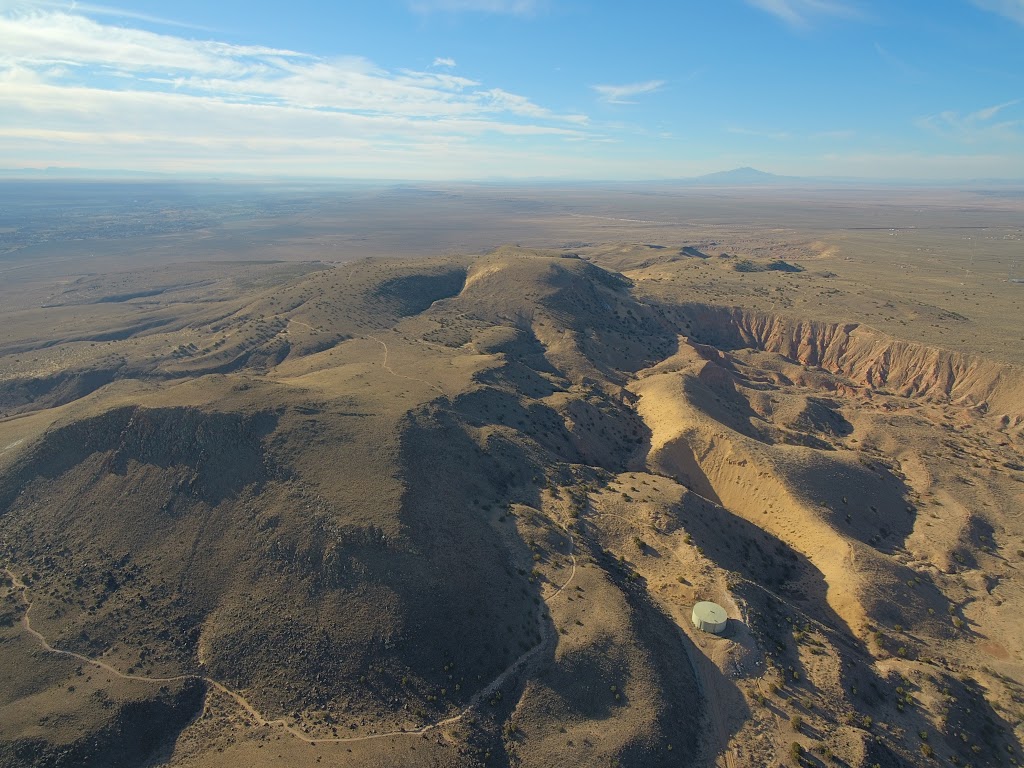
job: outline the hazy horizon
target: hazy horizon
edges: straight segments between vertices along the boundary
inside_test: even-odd
[[[792,176],[768,173],[755,168],[743,167],[692,176],[653,178],[577,178],[561,176],[516,177],[504,176],[452,178],[374,177],[311,175],[263,175],[226,172],[217,174],[182,173],[106,168],[78,168],[63,166],[40,168],[0,168],[0,182],[105,183],[246,185],[250,184],[293,185],[309,184],[313,187],[329,187],[334,185],[377,186],[401,185],[424,186],[505,186],[519,188],[534,186],[545,187],[562,185],[567,187],[606,186],[610,188],[628,188],[646,185],[701,189],[719,187],[754,190],[815,189],[825,187],[860,189],[884,188],[967,189],[981,185],[1011,188],[1024,187],[1024,176],[946,178],[842,176]]]

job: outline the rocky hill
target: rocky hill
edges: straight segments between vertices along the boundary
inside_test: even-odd
[[[0,555],[7,574],[2,588],[0,765],[89,766],[368,765],[774,765],[778,764],[917,765],[932,759],[978,766],[1020,761],[1024,645],[1016,632],[1024,595],[1019,577],[1024,531],[1014,515],[1024,474],[1024,376],[1012,367],[886,336],[865,327],[777,315],[639,292],[631,279],[572,254],[505,247],[485,256],[404,262],[370,261],[290,272],[229,294],[212,284],[174,311],[161,304],[116,338],[97,328],[55,345],[71,359],[58,370],[23,370],[0,381]],[[693,629],[688,610],[701,598],[725,605],[731,619],[721,639]],[[28,335],[4,355],[47,354],[54,341]]]

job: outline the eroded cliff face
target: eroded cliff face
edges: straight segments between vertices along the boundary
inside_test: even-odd
[[[901,396],[926,398],[971,407],[1005,420],[1005,427],[1019,427],[1024,421],[1024,372],[1010,366],[983,358],[898,339],[866,326],[855,323],[832,323],[780,316],[738,308],[686,303],[679,310],[690,323],[693,340],[723,348],[752,348],[782,355],[805,366],[821,368],[873,389],[885,389]]]

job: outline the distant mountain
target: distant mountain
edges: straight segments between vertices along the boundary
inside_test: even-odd
[[[782,176],[766,172],[750,167],[742,167],[735,169],[707,174],[697,177],[692,180],[699,183],[741,185],[750,185],[788,183],[799,180],[801,177]]]

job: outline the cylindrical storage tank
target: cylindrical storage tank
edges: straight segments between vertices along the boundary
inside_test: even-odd
[[[728,621],[727,614],[724,608],[713,602],[704,601],[695,604],[692,614],[693,625],[698,629],[715,634],[721,634],[725,629]]]

